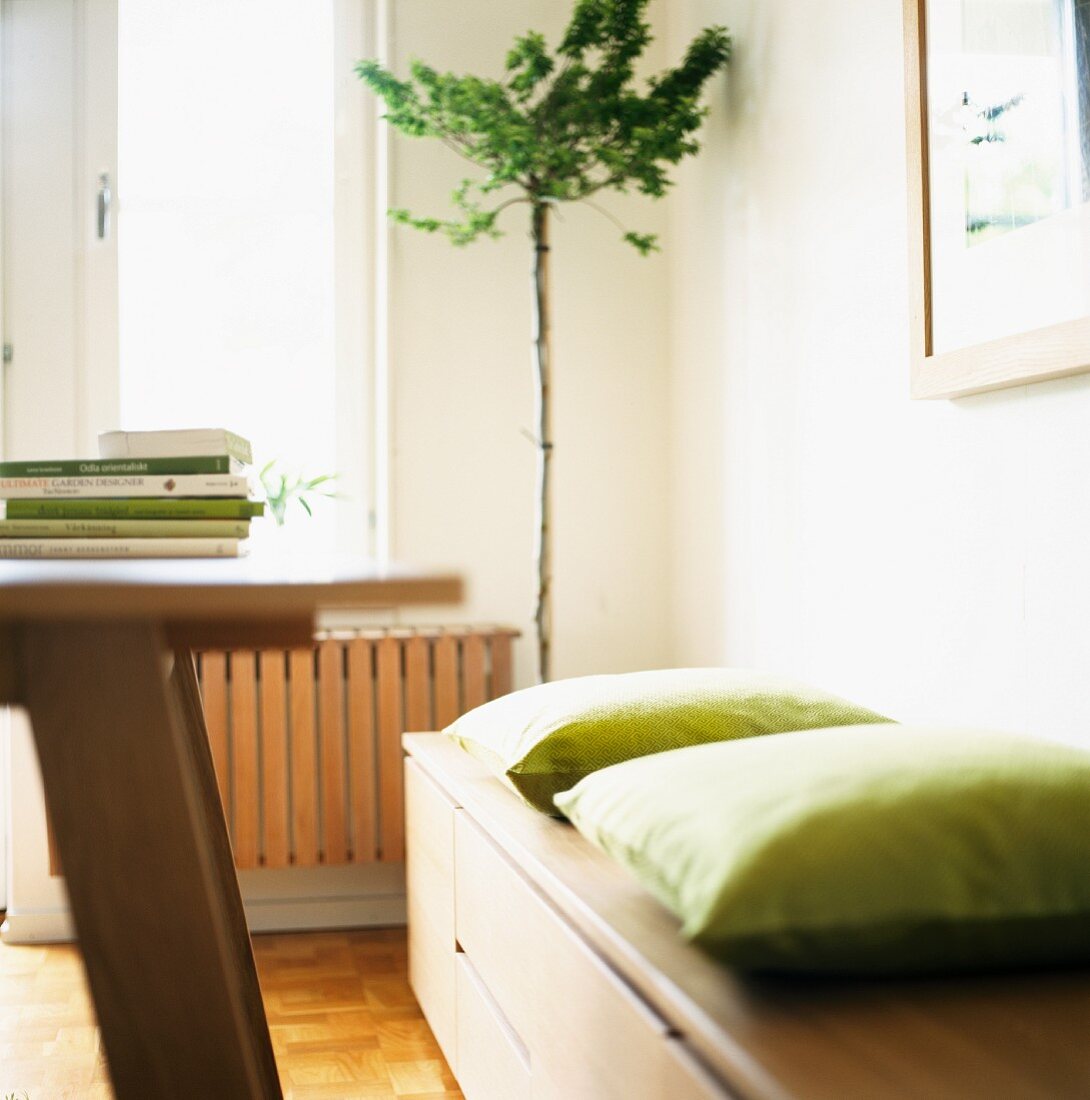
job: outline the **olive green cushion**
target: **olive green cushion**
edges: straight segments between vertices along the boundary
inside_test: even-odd
[[[882,716],[833,696],[781,678],[738,669],[675,669],[567,679],[529,688],[496,699],[460,717],[445,732],[514,787],[529,804],[546,813],[556,813],[552,797],[598,769],[636,757],[695,744],[825,726],[886,721]]]
[[[1090,960],[1090,751],[1036,739],[986,732],[885,725],[796,732],[777,737],[689,748],[625,763],[592,775],[555,801],[584,835],[620,862],[682,919],[684,933],[728,963],[754,970],[878,973],[953,970]]]

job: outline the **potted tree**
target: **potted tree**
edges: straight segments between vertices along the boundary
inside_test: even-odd
[[[400,79],[373,59],[358,64],[358,75],[386,104],[386,120],[405,135],[436,139],[483,171],[479,177],[462,179],[451,194],[456,213],[449,219],[419,216],[401,208],[389,211],[394,220],[424,231],[443,233],[455,246],[500,235],[499,216],[511,207],[528,206],[532,261],[532,364],[534,372],[537,464],[535,561],[537,585],[535,614],[539,677],[544,682],[550,675],[552,632],[551,464],[554,454],[551,408],[551,303],[549,285],[550,219],[559,203],[586,203],[612,218],[594,199],[600,192],[634,190],[656,200],[670,187],[669,168],[700,149],[695,136],[706,113],[699,100],[706,81],[730,59],[731,40],[725,27],[708,27],[692,41],[680,63],[640,84],[635,68],[653,38],[645,15],[648,0],[577,0],[568,27],[553,50],[542,33],[531,31],[516,38],[506,57],[503,78],[445,73],[414,59],[408,79]],[[618,226],[625,241],[645,255],[658,248],[655,237]]]

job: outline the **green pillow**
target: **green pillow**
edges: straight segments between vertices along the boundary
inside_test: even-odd
[[[748,741],[695,747],[628,762],[594,774],[555,801],[585,836],[622,863],[683,921],[683,932],[727,963],[752,970],[870,973],[926,972],[1090,960],[1090,751],[1032,738],[984,732],[885,725],[804,731]]]
[[[528,688],[494,700],[460,717],[445,732],[507,782],[532,806],[546,813],[556,813],[552,797],[598,769],[636,757],[691,745],[801,729],[886,721],[881,715],[785,679],[743,670],[725,669],[677,669],[568,679]]]

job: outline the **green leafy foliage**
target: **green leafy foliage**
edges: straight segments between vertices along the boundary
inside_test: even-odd
[[[276,460],[264,465],[259,475],[264,491],[269,510],[278,527],[285,525],[288,506],[295,499],[308,515],[313,515],[311,498],[315,496],[333,499],[338,495],[329,490],[329,483],[336,479],[337,474],[324,474],[309,479],[297,474],[289,474],[276,470]]]
[[[500,235],[496,218],[510,205],[585,201],[602,190],[635,191],[657,199],[670,187],[669,169],[700,148],[695,136],[706,113],[699,100],[706,81],[730,60],[731,40],[725,27],[705,28],[690,44],[680,64],[637,86],[635,66],[652,40],[646,13],[648,0],[577,0],[568,26],[553,52],[542,34],[532,30],[516,39],[506,56],[504,77],[497,79],[440,72],[419,60],[411,62],[409,79],[400,80],[375,60],[360,61],[356,73],[385,103],[387,121],[405,135],[436,138],[484,172],[483,177],[463,179],[452,195],[456,218],[417,217],[403,208],[389,212],[394,220],[428,232],[441,232],[457,245]],[[658,247],[653,235],[625,231],[623,238],[644,255]]]

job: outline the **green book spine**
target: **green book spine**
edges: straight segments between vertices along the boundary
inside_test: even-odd
[[[59,461],[22,461],[0,462],[0,477],[15,478],[38,477],[69,477],[177,474],[240,474],[244,472],[244,465],[227,455],[170,458],[69,460]]]
[[[262,515],[265,507],[263,502],[240,499],[145,498],[141,499],[110,499],[54,500],[32,499],[9,500],[6,505],[6,515],[8,519],[191,519],[244,519]]]
[[[242,519],[182,519],[167,520],[145,519],[106,520],[102,519],[75,520],[71,519],[12,519],[0,520],[0,539],[107,538],[229,538],[242,539],[248,537],[250,521]]]
[[[74,558],[78,559],[206,557],[239,557],[246,553],[246,547],[236,539],[178,538],[142,539],[15,539],[0,540],[0,559],[45,559]]]
[[[81,477],[62,478],[58,477],[0,478],[0,497],[7,499],[72,498],[197,497],[247,498],[250,486],[246,477],[222,474],[173,475]]]

